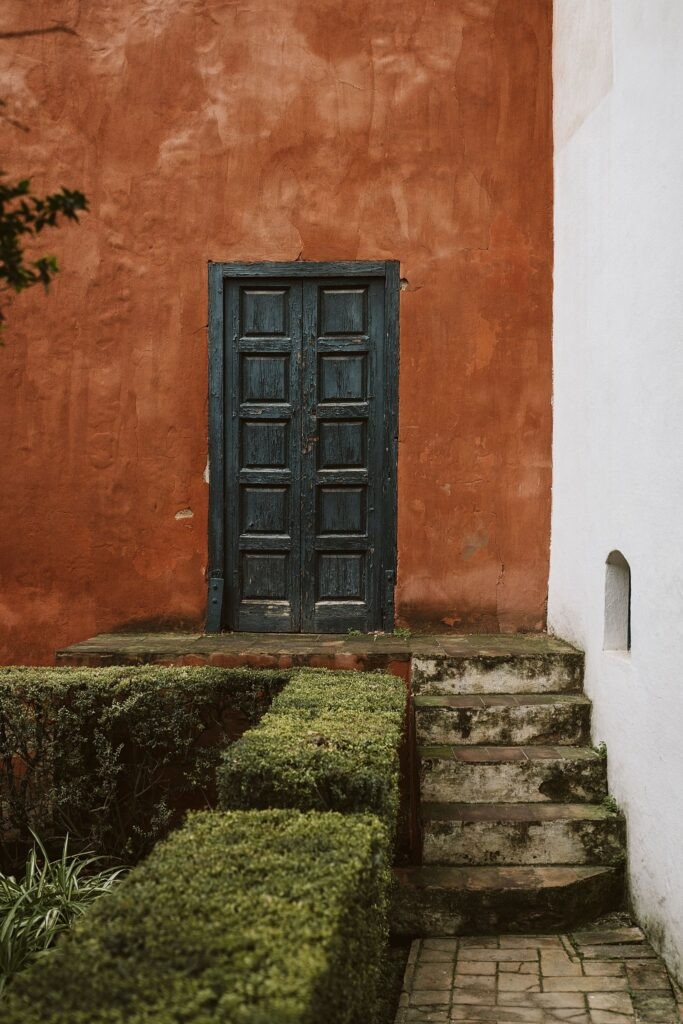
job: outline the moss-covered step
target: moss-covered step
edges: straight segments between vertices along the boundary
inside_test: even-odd
[[[551,744],[578,745],[589,742],[591,705],[589,700],[581,694],[565,693],[513,694],[419,695],[415,697],[416,734],[418,743],[425,744]]]
[[[577,692],[582,689],[584,658],[583,653],[566,644],[549,637],[489,638],[481,637],[476,644],[454,642],[442,643],[443,653],[413,651],[411,674],[414,692],[424,694]]]
[[[624,896],[623,870],[615,867],[428,867],[396,869],[398,883],[393,916],[393,929],[397,934],[415,936],[562,931],[572,929],[600,915],[621,908]]]
[[[622,816],[599,804],[449,804],[426,804],[422,806],[423,832],[423,863],[458,866],[473,865],[622,865],[625,853],[625,822]]]
[[[548,746],[519,746],[429,745],[419,747],[421,801],[437,803],[508,803],[549,802],[554,803],[601,802],[607,794],[606,759],[588,747]]]

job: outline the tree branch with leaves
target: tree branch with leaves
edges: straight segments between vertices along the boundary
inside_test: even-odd
[[[44,228],[55,227],[63,220],[78,222],[80,212],[88,210],[88,201],[82,192],[62,187],[60,191],[40,197],[31,191],[30,179],[22,179],[14,182],[6,181],[4,174],[0,171],[0,333],[6,320],[2,305],[2,294],[9,291],[18,293],[36,284],[42,284],[46,290],[59,268],[55,255],[45,255],[35,259],[27,259],[24,246],[43,232]]]

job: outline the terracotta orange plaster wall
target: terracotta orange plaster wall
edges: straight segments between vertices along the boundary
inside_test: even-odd
[[[461,629],[532,629],[544,626],[549,531],[551,347],[551,0],[244,0],[104,0],[88,5],[75,0],[5,0],[0,13],[0,94],[6,101],[0,126],[0,166],[12,175],[32,175],[37,188],[82,187],[93,211],[81,223],[45,239],[65,268],[48,296],[29,291],[11,303],[5,349],[0,350],[2,477],[0,491],[0,661],[51,661],[55,647],[101,630],[151,622],[198,625],[204,616],[207,535],[206,436],[206,264],[213,260],[400,259],[404,286],[401,299],[398,612],[403,621]]]

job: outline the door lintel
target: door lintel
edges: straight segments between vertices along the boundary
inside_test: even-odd
[[[210,279],[214,275],[221,277],[273,277],[277,276],[295,278],[336,276],[353,277],[388,277],[392,270],[398,271],[400,261],[394,260],[384,261],[306,261],[272,262],[264,261],[252,263],[238,262],[220,262],[208,261]]]

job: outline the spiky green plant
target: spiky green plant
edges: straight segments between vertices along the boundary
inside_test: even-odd
[[[68,836],[64,841],[61,856],[51,861],[44,846],[36,834],[32,833],[35,841],[27,860],[22,879],[0,873],[0,995],[12,976],[50,949],[59,934],[69,928],[77,917],[83,914],[92,903],[110,890],[122,872],[121,868],[106,867],[94,868],[101,859],[84,853],[70,854],[68,850]]]

